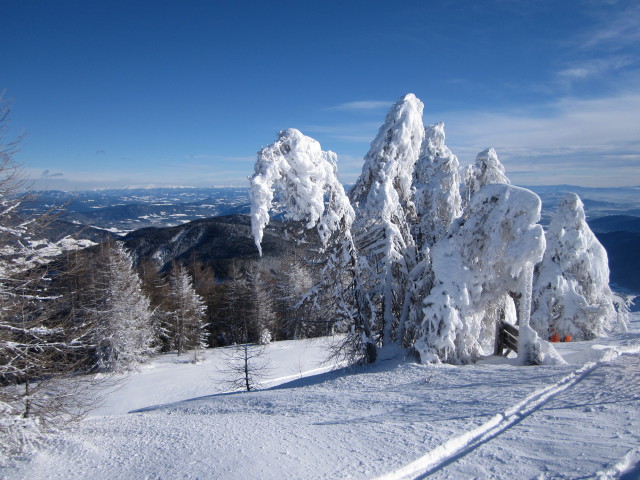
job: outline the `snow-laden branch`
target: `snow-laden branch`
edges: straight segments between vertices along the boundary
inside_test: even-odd
[[[289,129],[279,133],[278,140],[258,153],[254,174],[250,179],[251,216],[252,230],[256,245],[262,256],[261,245],[264,229],[269,222],[269,213],[277,196],[279,206],[283,208],[286,220],[303,221],[308,229],[316,228],[324,245],[333,233],[339,230],[349,230],[354,217],[354,213],[342,186],[337,177],[337,157],[335,153],[322,150],[318,142],[295,129]]]

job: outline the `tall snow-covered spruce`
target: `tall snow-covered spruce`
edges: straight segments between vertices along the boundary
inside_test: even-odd
[[[431,247],[441,238],[445,235],[455,220],[462,215],[460,188],[460,166],[457,158],[445,144],[445,132],[443,123],[425,126],[425,136],[418,161],[416,163],[413,177],[414,199],[416,210],[417,220],[414,226],[414,234],[419,251],[425,247]]]
[[[425,126],[425,136],[419,157],[414,169],[413,178],[414,201],[416,209],[416,221],[411,227],[417,249],[418,264],[410,271],[400,322],[405,325],[404,345],[412,345],[415,339],[415,334],[422,320],[422,301],[433,287],[433,275],[431,264],[430,250],[450,229],[454,221],[462,215],[460,188],[460,166],[457,158],[445,144],[444,123]]]
[[[206,319],[206,312],[207,308],[203,299],[194,289],[192,279],[185,267],[176,265],[170,277],[169,292],[168,332],[172,345],[177,350],[178,356],[186,350],[193,350],[194,360],[198,360],[198,350],[206,348],[208,336]]]
[[[419,155],[424,136],[424,129],[422,120],[423,104],[412,94],[407,94],[396,102],[392,107],[365,157],[362,173],[350,192],[350,198],[356,210],[356,220],[353,227],[354,239],[359,255],[359,282],[357,295],[358,307],[362,316],[368,319],[368,336],[365,340],[368,361],[376,359],[376,348],[401,344],[404,336],[404,325],[399,322],[409,273],[416,264],[415,243],[409,226],[415,222],[416,215],[412,188],[414,167]]]
[[[547,232],[547,248],[542,262],[536,267],[533,297],[532,325],[542,338],[548,338],[555,333],[562,338],[569,336],[576,340],[586,340],[605,335],[607,330],[615,326],[617,319],[612,293],[609,287],[609,272],[607,254],[587,224],[582,202],[576,194],[571,193],[561,200]]]

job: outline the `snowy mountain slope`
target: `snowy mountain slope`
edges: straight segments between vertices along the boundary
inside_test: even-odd
[[[208,360],[201,364],[176,363],[176,356],[161,357],[130,376],[126,385],[106,399],[112,402],[77,425],[72,431],[51,438],[39,453],[4,470],[6,478],[155,478],[304,479],[435,478],[465,479],[470,478],[619,478],[621,471],[640,467],[640,315],[633,318],[630,332],[595,341],[557,344],[568,365],[548,367],[516,367],[509,360],[493,357],[473,366],[419,365],[394,359],[361,369],[341,370],[297,379],[263,391],[215,395],[220,350],[208,351]],[[322,345],[318,342],[281,342],[268,347],[274,361],[272,378],[304,375],[304,371],[313,371],[321,357]],[[137,413],[122,414],[128,407]]]
[[[150,227],[134,231],[122,238],[127,248],[132,251],[136,261],[151,259],[160,270],[175,260],[181,263],[187,263],[194,260],[203,262],[213,268],[217,277],[226,278],[229,265],[234,259],[244,261],[258,260],[259,253],[252,238],[250,217],[244,215],[228,215],[193,221],[180,226],[161,228]],[[279,256],[296,249],[296,242],[286,234],[284,224],[273,220],[270,225],[265,228],[263,244],[264,255],[268,257]],[[306,248],[303,244],[300,248]]]

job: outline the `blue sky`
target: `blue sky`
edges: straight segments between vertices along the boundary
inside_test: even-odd
[[[338,154],[341,179],[350,184],[359,174],[364,156],[391,103],[411,91],[425,103],[425,123],[445,122],[448,145],[464,164],[474,161],[476,152],[493,145],[513,182],[520,185],[569,184],[588,186],[640,185],[640,3],[636,1],[511,0],[489,1],[227,1],[64,1],[4,0],[0,5],[0,89],[12,105],[10,135],[27,133],[17,157],[40,187],[75,189],[131,185],[244,185],[253,168],[256,151],[274,141],[279,130],[295,127]]]

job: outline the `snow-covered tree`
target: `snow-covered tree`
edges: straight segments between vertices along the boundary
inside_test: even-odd
[[[179,356],[186,350],[193,350],[196,360],[199,350],[207,347],[208,331],[207,333],[206,312],[207,308],[203,300],[194,289],[191,278],[185,267],[181,266],[176,266],[171,274],[169,284],[169,309],[167,313],[168,325],[168,335]]]
[[[349,194],[356,211],[356,220],[353,226],[354,241],[358,250],[357,287],[356,291],[359,313],[366,323],[360,333],[368,362],[376,359],[376,347],[402,342],[404,325],[399,322],[408,274],[415,265],[415,245],[409,225],[415,221],[415,207],[412,196],[413,169],[418,158],[424,135],[422,119],[423,105],[413,94],[408,94],[398,100],[388,113],[365,158],[362,172]]]
[[[542,258],[545,243],[542,228],[538,224],[541,202],[535,194],[525,189],[503,184],[486,186],[478,191],[470,204],[467,219],[456,223],[450,235],[440,240],[431,250],[433,277],[433,288],[424,301],[423,320],[418,332],[415,347],[422,362],[468,363],[475,360],[480,354],[493,347],[497,309],[506,313],[513,310],[512,298],[517,298],[521,339],[519,354],[526,362],[536,363],[540,361],[535,335],[532,337],[529,325],[528,303],[531,293],[531,273],[534,265]]]
[[[464,178],[464,189],[463,202],[465,206],[469,204],[474,194],[486,185],[493,184],[511,184],[505,173],[505,167],[500,161],[494,148],[488,148],[478,154],[474,165],[469,165],[465,171]]]
[[[318,142],[295,129],[280,131],[278,140],[258,153],[254,174],[250,180],[251,215],[252,229],[256,244],[260,253],[264,227],[269,223],[269,212],[275,204],[284,212],[285,220],[302,221],[308,229],[316,229],[324,246],[337,232],[348,233],[355,214],[337,177],[337,157],[335,153],[322,150]]]
[[[350,326],[358,320],[354,310],[354,284],[356,276],[357,260],[351,229],[355,214],[347,196],[337,176],[337,156],[332,152],[322,150],[318,142],[294,129],[289,129],[279,133],[279,138],[272,144],[259,152],[250,189],[252,229],[259,251],[263,230],[269,221],[269,211],[275,207],[283,212],[286,220],[302,222],[307,230],[315,229],[320,239],[321,244],[320,255],[322,259],[309,260],[316,263],[319,281],[304,294],[299,306],[306,308],[321,308],[320,298],[341,299],[336,304],[336,320]]]
[[[286,339],[298,339],[307,337],[307,325],[305,319],[307,313],[306,308],[302,308],[300,304],[304,296],[313,288],[313,280],[310,270],[294,255],[287,255],[275,270],[275,283],[274,287],[276,311],[279,319],[278,332],[278,337]]]
[[[268,272],[263,269],[260,264],[253,264],[247,270],[247,280],[250,294],[250,298],[246,299],[250,307],[250,320],[257,335],[256,341],[261,344],[268,344],[274,336],[275,326],[275,320],[273,292],[268,284]]]
[[[443,122],[425,127],[425,136],[421,149],[420,155],[416,163],[413,176],[414,200],[417,217],[417,222],[413,225],[414,236],[419,252],[425,247],[432,247],[449,229],[455,220],[461,216],[462,212],[461,208],[459,163],[457,158],[445,144],[445,135]]]
[[[154,330],[151,321],[152,314],[148,298],[143,294],[140,279],[134,270],[131,257],[121,242],[103,244],[101,254],[95,265],[92,291],[93,299],[92,304],[87,309],[87,316],[91,319],[95,356],[95,367],[101,371],[112,371],[125,370],[135,366],[153,352]]]
[[[414,200],[417,217],[416,223],[411,226],[418,253],[418,264],[410,273],[406,288],[402,315],[400,321],[406,325],[404,343],[410,346],[413,342],[416,330],[422,319],[422,301],[430,291],[433,285],[430,258],[430,248],[449,231],[455,219],[461,216],[460,177],[458,159],[444,143],[445,139],[444,123],[425,126],[425,135],[418,160],[415,166],[413,177]]]
[[[532,325],[542,338],[548,338],[555,332],[562,338],[569,336],[576,340],[586,340],[605,335],[607,330],[615,326],[617,322],[617,316],[613,301],[613,296],[609,286],[609,272],[607,254],[589,227],[585,219],[583,204],[576,194],[572,193],[562,199],[546,233],[547,247],[543,260],[536,268],[533,295]]]
[[[19,210],[23,196],[19,195],[24,186],[21,167],[12,160],[19,142],[4,141],[9,113],[9,108],[0,95],[0,465],[8,455],[23,452],[35,444],[42,431],[50,426],[59,427],[81,415],[92,398],[87,392],[93,381],[93,377],[73,375],[82,367],[82,355],[88,341],[88,325],[74,322],[70,316],[61,314],[60,309],[67,299],[66,295],[51,290],[52,278],[66,275],[60,261],[42,258],[28,240],[52,219],[52,215],[25,216]]]

